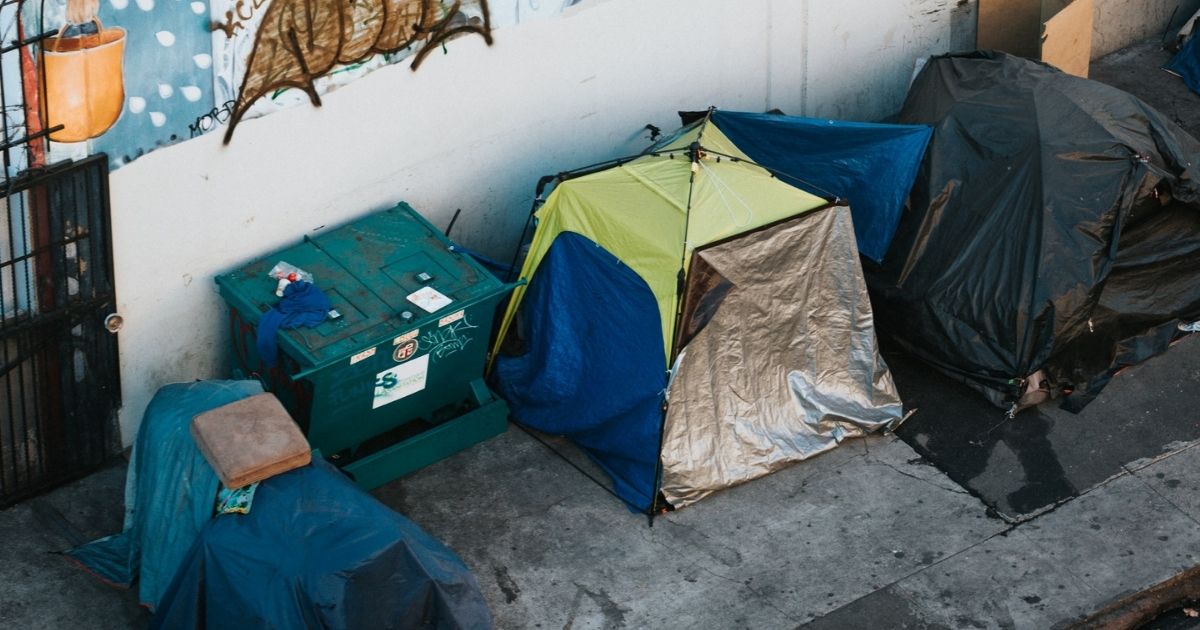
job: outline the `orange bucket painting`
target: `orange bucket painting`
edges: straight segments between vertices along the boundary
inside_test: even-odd
[[[64,128],[49,135],[54,142],[79,142],[102,135],[118,120],[124,105],[123,59],[126,40],[126,31],[120,27],[105,28],[96,17],[92,17],[98,32],[75,37],[63,37],[68,25],[64,25],[57,36],[48,38],[43,43],[44,78],[42,84],[42,106],[46,128],[62,124]]]

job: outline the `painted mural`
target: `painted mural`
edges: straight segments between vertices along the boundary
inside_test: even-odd
[[[411,60],[411,66],[415,71],[429,54],[439,51],[449,39],[475,34],[491,45],[493,28],[506,27],[559,14],[582,0],[361,0],[355,3],[314,5],[306,0],[223,0],[230,5],[217,19],[213,40],[216,61],[214,89],[219,103],[233,103],[226,141],[230,139],[238,122],[307,101],[319,106],[319,96],[348,83],[379,67]]]
[[[212,65],[209,8],[206,2],[171,0],[50,0],[24,3],[22,30],[28,34],[55,30],[57,35],[44,41],[43,125],[63,124],[65,128],[49,137],[58,143],[89,143],[82,153],[108,152],[112,168],[118,167],[148,152],[193,136],[188,129],[195,120],[213,108]]]
[[[115,169],[155,149],[219,130],[229,143],[239,122],[302,103],[320,104],[320,96],[385,65],[405,62],[415,70],[431,55],[448,53],[447,43],[458,37],[478,37],[491,45],[493,30],[555,16],[586,0],[351,0],[347,2],[296,0],[39,0],[24,2],[20,15],[0,12],[0,32],[55,33],[42,42],[41,68],[30,68],[32,59],[26,60],[26,77],[44,70],[41,92],[26,95],[25,113],[31,129],[64,125],[49,137],[60,152],[79,156],[103,151],[110,156],[110,166]]]

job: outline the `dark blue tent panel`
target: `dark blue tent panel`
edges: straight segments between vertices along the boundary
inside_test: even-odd
[[[151,626],[157,628],[490,628],[490,614],[474,577],[454,553],[407,519],[378,502],[326,462],[318,459],[309,465],[266,480],[257,487],[250,513],[218,515],[200,534],[160,604]]]
[[[662,423],[662,398],[666,385],[665,356],[658,304],[642,278],[595,242],[575,233],[565,232],[557,237],[539,266],[523,302],[520,318],[528,345],[522,356],[499,356],[494,370],[499,391],[509,401],[514,419],[537,430],[569,437],[612,477],[616,493],[636,510],[648,510],[657,491],[658,450]]]
[[[1187,43],[1165,68],[1170,71],[1181,76],[1187,85],[1195,92],[1200,94],[1200,35],[1193,35]]]
[[[204,381],[170,384],[159,389],[147,407],[140,425],[126,484],[126,517],[124,531],[67,551],[66,555],[106,582],[127,587],[137,580],[139,603],[154,610],[199,533],[212,517],[219,480],[189,434],[192,418],[201,413],[263,392],[258,380],[241,381]]]
[[[786,182],[814,194],[834,195],[849,202],[852,211],[857,243],[861,253],[877,262],[881,262],[891,242],[932,133],[929,126],[858,123],[811,119],[773,114],[754,114],[716,110],[711,119],[725,135],[753,161],[776,172]]]

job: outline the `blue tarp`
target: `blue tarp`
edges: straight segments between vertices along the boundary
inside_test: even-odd
[[[849,202],[852,211],[857,243],[862,254],[877,262],[881,262],[891,242],[932,133],[929,126],[861,123],[811,119],[773,114],[754,114],[716,110],[711,119],[727,137],[753,161],[776,172],[785,182],[815,194],[834,195]]]
[[[322,459],[259,483],[249,514],[220,514],[204,528],[162,601],[150,626],[175,629],[235,627],[240,628],[490,628],[491,616],[474,577],[454,553],[407,519],[382,505]]]
[[[1182,77],[1190,89],[1200,95],[1200,35],[1193,35],[1175,57],[1164,68]]]
[[[219,480],[195,444],[190,434],[190,422],[195,415],[262,392],[259,381],[202,381],[167,385],[159,389],[145,411],[139,430],[127,478],[125,524],[122,532],[68,551],[67,555],[107,582],[128,588],[136,579],[139,584],[138,602],[154,610],[199,532],[212,517]]]
[[[575,233],[565,232],[556,238],[533,278],[523,302],[519,318],[528,346],[522,356],[498,356],[494,374],[500,393],[508,400],[515,420],[541,431],[570,438],[613,478],[615,492],[634,509],[648,510],[657,491],[657,476],[663,393],[666,387],[665,356],[657,301],[641,277],[593,241]]]

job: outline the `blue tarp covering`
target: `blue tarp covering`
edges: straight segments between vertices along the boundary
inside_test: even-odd
[[[67,555],[104,580],[115,585],[130,586],[136,579],[139,584],[139,603],[152,609],[156,607],[199,532],[212,517],[219,480],[197,447],[190,434],[190,422],[195,415],[262,392],[259,381],[202,381],[167,385],[157,392],[145,411],[134,448],[126,485],[126,511],[123,531],[69,551]]]
[[[498,389],[510,404],[515,419],[540,431],[569,437],[612,477],[616,493],[636,510],[648,510],[657,491],[658,452],[662,422],[662,396],[666,385],[665,360],[658,304],[642,278],[593,241],[573,232],[560,234],[537,269],[523,303],[520,318],[528,345],[526,353],[516,357],[500,355],[494,368]]]
[[[197,628],[490,628],[490,614],[475,579],[454,553],[404,517],[382,505],[322,459],[264,481],[258,486],[250,513],[217,515],[202,531],[160,605],[151,627],[176,629]]]
[[[1200,35],[1193,35],[1179,52],[1164,68],[1181,76],[1190,89],[1200,95]]]
[[[851,206],[857,242],[861,253],[877,262],[881,262],[893,238],[905,203],[916,177],[932,132],[929,126],[861,123],[811,119],[773,114],[753,114],[716,110],[711,120],[740,149],[755,162],[778,173],[783,181],[815,194],[835,195],[848,201]]]

